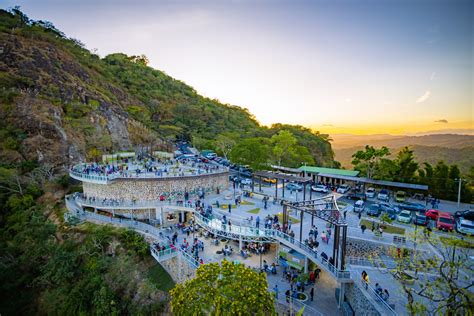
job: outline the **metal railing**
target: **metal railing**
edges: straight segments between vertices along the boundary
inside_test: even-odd
[[[302,314],[300,315],[307,316],[323,316],[324,314],[313,307],[312,307],[305,303],[292,297],[289,298],[287,302],[286,298],[287,299],[285,295],[283,295],[285,299],[284,303],[283,304],[283,300],[279,300],[278,302],[284,305],[288,308],[295,314],[302,310]]]
[[[234,225],[236,224],[229,225],[216,218],[209,218],[205,217],[199,213],[195,212],[196,223],[208,230],[220,230],[229,233],[228,237],[232,238],[232,234],[236,235],[236,240],[240,236],[251,237],[255,238],[255,241],[258,242],[260,238],[271,238],[283,243],[300,252],[305,252],[309,259],[319,263],[324,269],[338,279],[350,279],[350,271],[343,271],[338,269],[327,260],[319,255],[317,251],[287,234],[283,232],[273,229],[261,229],[257,227]]]
[[[206,170],[197,168],[192,171],[170,172],[163,173],[151,172],[144,172],[136,173],[134,170],[130,171],[124,171],[107,174],[99,174],[94,172],[90,173],[83,172],[73,169],[77,167],[76,166],[74,168],[69,170],[69,173],[72,178],[79,180],[90,180],[96,182],[103,183],[107,183],[114,180],[119,179],[163,179],[161,180],[172,179],[182,177],[194,177],[226,173],[230,172],[228,168],[220,166],[215,169]]]
[[[363,257],[357,257],[347,256],[346,259],[347,264],[349,265],[366,266],[370,267],[370,266],[382,268],[392,269],[396,267],[397,266],[397,262],[393,260],[386,259],[376,258],[371,259]]]
[[[263,229],[248,225],[229,225],[225,223],[220,219],[213,217],[208,218],[195,211],[193,208],[177,207],[180,210],[186,210],[194,213],[196,223],[209,231],[222,231],[227,233],[226,237],[239,240],[241,236],[251,240],[258,241],[263,238],[272,238],[300,252],[303,252],[311,260],[318,263],[326,271],[332,275],[337,279],[350,279],[350,271],[339,270],[326,259],[320,256],[317,251],[287,234],[283,232],[273,229]],[[82,212],[91,218],[106,222],[113,223],[122,226],[149,233],[159,238],[162,238],[161,230],[151,225],[132,220],[114,218],[89,212],[81,211],[78,212]],[[194,258],[184,251],[178,249],[186,259],[196,266],[200,265]],[[72,200],[66,199],[69,204]]]
[[[69,209],[74,212],[68,214],[70,216],[74,216],[79,218],[95,220],[105,223],[109,223],[118,226],[128,228],[145,233],[151,234],[158,239],[164,242],[168,243],[170,241],[163,236],[164,231],[163,230],[148,224],[143,223],[138,221],[126,219],[119,219],[90,212],[88,211],[80,210],[76,203],[71,203],[75,200],[66,199],[66,204]],[[174,248],[195,268],[199,266],[199,262],[189,254],[183,250],[178,247]]]
[[[375,308],[377,306],[383,311],[382,315],[398,315],[393,308],[389,305],[387,301],[382,298],[375,290],[374,288],[360,278],[358,278],[355,281],[356,286],[358,286],[361,291],[365,293],[366,297],[371,301]]]
[[[178,255],[178,250],[174,247],[170,247],[164,250],[161,250],[159,251],[151,245],[150,248],[150,250],[153,256],[156,260],[160,262],[174,257],[177,255]]]

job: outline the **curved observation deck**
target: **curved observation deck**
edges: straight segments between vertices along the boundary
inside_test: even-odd
[[[164,164],[154,163],[146,166],[140,162],[133,162],[131,163],[110,165],[81,163],[74,166],[69,170],[69,175],[76,180],[97,184],[107,184],[119,180],[176,180],[177,178],[186,179],[198,177],[206,177],[218,175],[223,175],[229,173],[229,168],[220,165],[208,163],[180,163]]]

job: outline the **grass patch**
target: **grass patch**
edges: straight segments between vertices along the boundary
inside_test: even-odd
[[[384,224],[385,227],[383,231],[387,233],[393,234],[397,234],[404,235],[405,233],[405,229],[400,227],[393,226],[388,224]],[[372,221],[370,220],[365,219],[361,219],[361,220],[359,224],[360,227],[363,223],[367,228],[367,230],[371,230],[372,226]],[[377,227],[377,223],[381,224],[380,222],[376,221],[374,221]]]
[[[474,249],[474,240],[471,238],[468,239],[470,240],[460,240],[462,239],[448,237],[440,236],[439,238],[442,243],[449,246],[453,246],[470,249]]]
[[[255,203],[249,201],[243,200],[242,200],[240,204],[243,205],[255,205]]]
[[[221,204],[220,207],[222,210],[228,210],[228,207],[229,203],[225,204]],[[236,205],[235,204],[231,204],[232,209],[236,208]]]
[[[292,224],[296,224],[300,223],[300,220],[290,216],[289,219],[291,219]],[[278,213],[277,216],[280,222],[282,223],[283,221],[283,217],[282,213]]]
[[[261,208],[257,208],[247,211],[248,213],[257,214],[259,213],[260,209]]]
[[[175,284],[170,275],[164,269],[160,264],[154,264],[148,271],[148,277],[152,282],[152,283],[156,285],[158,289],[167,292],[172,289],[175,285]]]

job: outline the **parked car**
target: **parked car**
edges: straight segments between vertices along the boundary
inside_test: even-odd
[[[456,220],[456,231],[462,234],[474,235],[474,222],[473,220],[469,220],[462,217],[458,217]]]
[[[382,211],[388,214],[389,218],[393,220],[396,220],[398,215],[400,212],[400,210],[396,207],[385,207],[381,204],[380,204]]]
[[[369,187],[366,191],[366,196],[369,198],[375,198],[376,194],[376,190],[372,187]]]
[[[324,185],[317,184],[319,185],[315,185],[311,186],[311,190],[315,192],[326,193],[330,192],[329,191],[328,188]]]
[[[387,201],[389,201],[389,194],[388,190],[384,189],[383,189],[378,193],[377,198],[378,200]]]
[[[296,183],[288,183],[286,186],[287,189],[291,191],[301,191],[303,190],[303,186]]]
[[[395,198],[396,202],[402,203],[403,202],[406,200],[406,193],[403,191],[397,191],[395,195]]]
[[[428,218],[436,221],[438,218],[440,212],[439,210],[431,209],[425,212],[425,216],[428,217]]]
[[[265,182],[275,184],[277,183],[277,179],[273,178],[264,178],[262,179],[264,183]]]
[[[250,185],[252,184],[252,180],[248,178],[243,178],[245,179],[241,179],[241,184],[246,185]]]
[[[372,216],[376,216],[376,217],[380,216],[381,212],[381,209],[379,204],[372,204],[368,207],[367,214],[367,215]]]
[[[412,212],[407,210],[402,210],[399,215],[398,213],[397,219],[398,221],[404,223],[411,223],[412,219]]]
[[[457,218],[461,217],[468,220],[474,221],[474,210],[466,210],[464,211],[459,211],[455,212],[454,217]]]
[[[400,209],[404,209],[417,212],[424,213],[425,213],[426,209],[426,208],[424,204],[408,202],[402,202],[404,203],[399,203],[398,206]]]
[[[421,214],[416,214],[414,220],[414,224],[416,225],[427,226],[428,223],[428,219],[425,215]]]
[[[354,212],[358,213],[362,213],[364,211],[365,207],[365,202],[363,200],[359,200],[355,202],[354,207]]]
[[[451,214],[447,213],[440,212],[438,215],[437,224],[436,222],[436,227],[440,230],[448,231],[452,231],[454,228],[454,223],[455,225],[454,218]]]
[[[345,194],[346,193],[350,190],[350,187],[348,185],[344,184],[340,186],[337,189],[337,193]]]
[[[348,199],[355,200],[361,200],[359,199],[366,201],[367,197],[365,194],[366,193],[360,192],[350,191],[350,193],[346,195],[347,200]]]

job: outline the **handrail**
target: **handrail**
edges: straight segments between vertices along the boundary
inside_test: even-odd
[[[313,261],[317,262],[328,272],[338,279],[350,279],[350,271],[339,270],[325,259],[318,255],[317,251],[285,233],[281,231],[273,229],[263,229],[249,225],[245,226],[237,225],[232,224],[229,230],[229,225],[214,217],[208,218],[191,208],[185,208],[194,213],[196,223],[208,230],[213,229],[237,235],[259,238],[273,238],[283,243],[295,246],[297,251],[304,251]],[[151,232],[158,237],[161,238],[160,230],[153,226],[136,221],[130,220],[117,220],[116,218],[108,217],[90,212],[86,212],[90,217],[102,220],[102,221],[111,222],[136,229],[140,227],[142,231]],[[195,266],[199,266],[199,263],[192,256],[178,248],[178,251]]]
[[[242,226],[232,224],[230,228],[228,224],[223,223],[215,218],[207,218],[195,211],[196,222],[200,225],[238,235],[246,236],[250,236],[258,238],[263,237],[270,237],[284,243],[289,243],[296,246],[301,251],[305,251],[313,260],[318,262],[329,272],[337,278],[343,278],[350,279],[350,272],[346,271],[340,270],[335,267],[325,259],[319,256],[317,251],[287,234],[281,231],[273,229],[261,229],[256,227]]]
[[[220,167],[213,170],[207,171],[204,169],[197,169],[192,172],[188,172],[166,173],[166,175],[158,175],[154,172],[142,172],[138,174],[134,173],[133,171],[129,171],[117,173],[113,173],[106,175],[98,174],[94,173],[90,174],[71,169],[69,171],[70,176],[78,180],[84,179],[89,180],[98,181],[106,183],[118,179],[160,179],[164,180],[169,179],[173,179],[183,177],[196,177],[201,176],[221,174],[228,173],[229,169],[224,167]]]
[[[371,259],[363,257],[359,257],[347,256],[346,259],[347,264],[352,265],[367,266],[384,267],[388,268],[392,267],[394,268],[397,264],[397,262],[393,260],[383,259],[379,258],[375,258]]]
[[[374,288],[360,278],[357,278],[356,282],[355,283],[359,288],[362,292],[367,293],[367,297],[368,295],[372,300],[376,302],[378,306],[382,308],[384,311],[383,315],[398,315],[392,307],[376,292]]]

